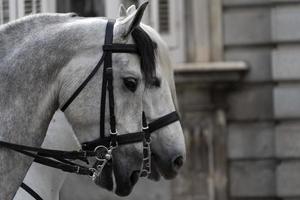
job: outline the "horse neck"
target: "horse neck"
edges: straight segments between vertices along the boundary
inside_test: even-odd
[[[0,29],[0,36],[6,36],[6,42],[0,41],[1,46],[0,67],[0,84],[1,88],[0,95],[1,95],[0,106],[1,113],[0,120],[1,125],[0,130],[0,139],[12,142],[36,146],[41,144],[42,140],[52,116],[57,108],[57,100],[58,86],[57,79],[58,73],[67,61],[69,52],[62,48],[54,48],[57,44],[57,38],[53,36],[54,32],[50,30],[50,25],[44,25],[42,30],[38,30],[37,27],[43,27],[38,23],[33,20],[24,21],[24,23],[19,23],[13,24],[3,30]],[[3,34],[10,32],[12,35]],[[60,55],[66,55],[64,58]],[[26,32],[25,30],[31,30]],[[17,32],[21,33],[15,34]]]
[[[38,20],[36,23],[18,24],[14,29],[27,29],[32,31],[15,37],[7,35],[7,41],[0,40],[1,47],[0,54],[0,119],[0,140],[31,146],[40,146],[46,133],[47,128],[54,113],[58,106],[58,95],[60,87],[59,74],[66,65],[74,56],[76,50],[75,45],[78,45],[76,39],[83,39],[78,36],[66,39],[68,32],[64,31],[66,24],[56,23],[37,25],[42,31],[29,26],[32,24],[38,24]],[[7,163],[0,166],[0,199],[12,199],[20,184],[21,183],[32,160],[17,153],[0,147],[0,163]],[[5,31],[0,29],[0,35],[3,36]],[[21,40],[16,43],[15,41],[17,37]],[[10,33],[14,33],[13,27]],[[14,44],[8,44],[10,40]]]

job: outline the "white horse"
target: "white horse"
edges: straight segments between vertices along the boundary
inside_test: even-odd
[[[59,200],[59,193],[64,182],[67,174],[57,169],[51,168],[35,163],[33,163],[28,171],[24,180],[24,182],[32,188],[40,196],[45,200]],[[80,146],[74,134],[72,129],[67,122],[65,118],[61,112],[57,112],[50,124],[46,137],[42,146],[46,148],[51,148],[63,150],[69,150],[80,149]],[[160,63],[162,68],[166,70],[166,76],[170,85],[171,92],[173,97],[176,103],[176,93],[175,89],[171,64],[166,44],[162,41],[158,35],[154,33],[152,29],[148,27],[143,25],[144,29],[147,30],[152,39],[157,42],[158,46],[158,59]],[[13,200],[31,200],[33,197],[27,193],[24,189],[20,188]],[[154,168],[152,173],[150,178],[155,180],[159,180],[159,173]],[[130,6],[126,12],[126,16],[135,11],[136,10],[135,6]],[[124,13],[124,9],[121,4],[120,15]]]
[[[44,138],[49,123],[56,109],[60,107],[81,83],[98,61],[99,57],[102,53],[102,49],[106,20],[99,18],[75,18],[70,15],[61,14],[51,15],[47,14],[28,17],[0,27],[0,93],[1,97],[0,102],[0,140],[32,146],[40,146]],[[175,109],[170,90],[174,85],[166,80],[171,77],[157,62],[155,71],[156,79],[149,84],[145,78],[145,74],[137,56],[130,54],[114,54],[113,59],[115,96],[117,127],[120,133],[127,133],[142,129],[140,112],[145,111],[149,122]],[[87,86],[65,113],[80,142],[86,141],[97,138],[99,131],[99,106],[100,94],[99,85],[102,81],[102,74],[98,73]],[[176,122],[157,131],[157,134],[153,135],[151,146],[154,157],[154,170],[156,166],[165,178],[173,178],[177,173],[185,157],[185,148],[182,130],[180,124]],[[137,181],[132,179],[132,175],[141,169],[142,157],[142,147],[141,143],[119,146],[114,152],[113,168],[117,195],[128,195]],[[0,148],[0,199],[12,199],[22,181],[33,159],[25,157],[5,148]],[[131,33],[140,23],[143,12],[141,8],[127,15],[122,8],[121,17],[117,19],[114,29],[114,42],[121,43],[133,43]],[[155,32],[148,27],[142,27],[157,44],[159,52],[161,41]],[[102,180],[96,183],[111,190],[112,176],[108,175]],[[127,79],[135,80],[134,91],[123,82]],[[108,128],[108,119],[106,123]]]

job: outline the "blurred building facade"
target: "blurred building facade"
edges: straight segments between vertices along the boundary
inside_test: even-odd
[[[199,200],[254,199],[300,199],[300,51],[300,0],[150,0],[150,4],[143,21],[154,27],[162,36],[169,46],[175,70],[177,91],[185,132],[188,154],[187,162],[178,178],[172,182],[163,181],[156,183],[141,181],[128,199]],[[121,2],[128,6],[132,3],[139,4],[137,0],[0,0],[0,23],[4,23],[30,13],[43,12],[76,12],[83,16],[106,16],[114,18],[118,15],[118,9]],[[70,176],[61,193],[61,199],[119,199],[93,185],[88,180],[81,177]]]

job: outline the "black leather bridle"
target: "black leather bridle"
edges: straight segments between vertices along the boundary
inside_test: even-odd
[[[139,53],[135,44],[119,44],[113,43],[113,37],[114,21],[108,21],[106,28],[105,42],[103,46],[103,53],[101,58],[92,71],[61,108],[64,112],[68,107],[81,92],[103,64],[103,75],[101,96],[100,117],[100,137],[95,140],[83,143],[81,151],[63,151],[32,147],[0,141],[0,146],[10,149],[34,158],[34,161],[41,164],[59,169],[67,172],[91,176],[94,180],[99,176],[100,176],[105,164],[112,161],[112,151],[116,148],[121,145],[143,142],[143,153],[144,155],[141,176],[148,176],[151,172],[151,151],[150,147],[151,139],[151,134],[155,131],[161,128],[169,125],[179,120],[178,113],[174,111],[155,120],[148,124],[145,113],[141,113],[142,121],[142,130],[134,133],[118,134],[116,127],[116,123],[114,107],[113,78],[112,53],[128,53],[139,54]],[[108,92],[110,135],[105,137],[105,120],[106,96]],[[75,160],[80,160],[88,163],[88,157],[95,157],[97,161],[94,167],[90,168],[73,162]],[[29,187],[24,183],[20,186],[37,199],[42,199]]]

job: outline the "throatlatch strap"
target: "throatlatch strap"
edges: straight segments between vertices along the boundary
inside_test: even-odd
[[[74,100],[84,88],[91,79],[96,73],[102,64],[104,60],[105,54],[106,53],[103,53],[101,58],[95,67],[89,75],[76,90],[72,95],[61,108],[61,110],[63,113]]]
[[[22,188],[34,198],[37,200],[43,200],[40,196],[39,194],[38,194],[27,185],[24,183],[22,183],[20,187]]]
[[[84,81],[77,89],[72,95],[61,108],[61,111],[63,111],[63,113],[74,100],[84,88],[91,79],[96,73],[101,66],[104,61],[105,56],[105,52],[104,51],[101,58],[95,67],[89,75]],[[106,26],[106,30],[105,43],[106,45],[108,33],[112,34],[113,36],[113,25],[115,24],[109,21],[108,22]]]

